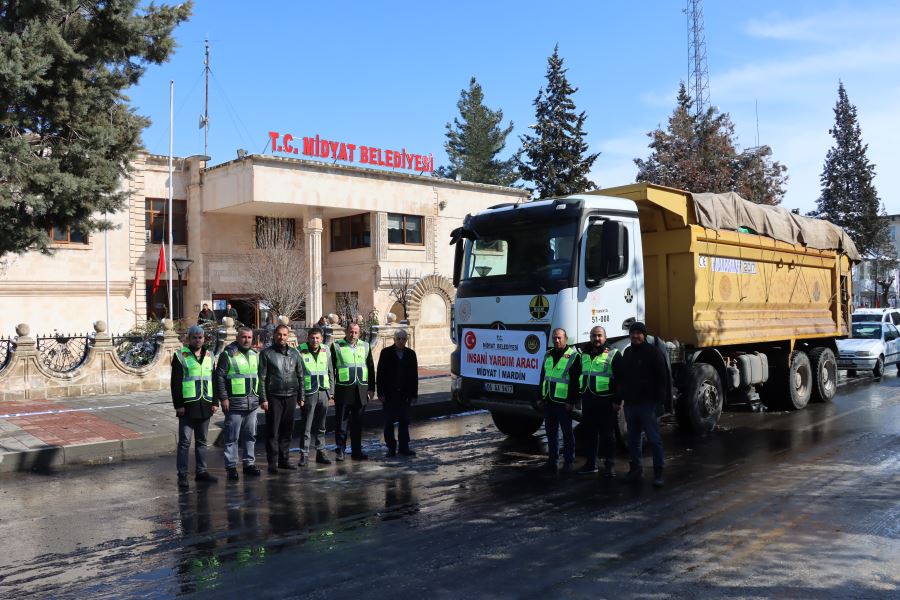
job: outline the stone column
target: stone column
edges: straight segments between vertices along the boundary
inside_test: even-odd
[[[316,323],[322,315],[323,310],[322,305],[322,241],[323,221],[320,215],[307,220],[304,227],[305,251],[308,268],[308,285],[306,299],[306,316],[307,324],[312,325]]]

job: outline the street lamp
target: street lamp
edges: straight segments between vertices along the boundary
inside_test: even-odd
[[[183,281],[183,275],[193,262],[194,261],[188,258],[178,257],[172,259],[178,275],[179,303],[179,311],[178,318],[184,319]]]

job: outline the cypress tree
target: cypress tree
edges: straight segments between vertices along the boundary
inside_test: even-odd
[[[32,250],[50,253],[50,228],[73,228],[85,233],[110,226],[98,214],[118,211],[128,199],[120,184],[140,146],[140,134],[149,121],[135,113],[123,91],[139,82],[146,65],[166,62],[174,47],[173,29],[191,15],[191,2],[176,6],[154,5],[138,8],[138,0],[42,0],[0,3],[0,256]]]
[[[521,135],[522,148],[515,158],[521,178],[526,181],[533,182],[539,198],[566,196],[597,188],[595,184],[588,178],[589,172],[599,153],[587,154],[588,146],[584,139],[585,112],[576,113],[576,107],[571,97],[578,90],[568,82],[562,58],[558,54],[558,44],[548,60],[546,89],[541,88],[534,102],[536,114],[535,135]],[[522,152],[527,156],[527,162],[522,159]]]
[[[851,102],[841,81],[838,90],[838,98],[834,108],[835,122],[829,133],[834,137],[834,145],[828,150],[820,179],[822,192],[813,215],[830,221],[844,228],[853,240],[861,254],[867,255],[884,244],[888,233],[887,221],[883,217],[885,213],[874,185],[875,167],[867,158],[867,144],[863,143],[856,107]]]
[[[447,125],[445,148],[451,165],[438,169],[438,175],[449,178],[459,177],[466,181],[507,186],[512,185],[518,177],[512,159],[501,160],[496,157],[505,147],[507,137],[513,129],[512,121],[506,128],[500,128],[503,117],[502,110],[492,110],[484,105],[484,94],[481,86],[472,76],[468,90],[462,89],[457,105],[461,116]]]

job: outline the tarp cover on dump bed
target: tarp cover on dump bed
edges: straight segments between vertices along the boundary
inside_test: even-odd
[[[827,221],[801,216],[781,207],[756,204],[746,200],[734,192],[720,194],[710,193],[697,193],[691,194],[698,223],[702,227],[737,231],[743,227],[751,230],[761,235],[792,244],[802,244],[808,247],[825,250],[837,250],[844,253],[853,261],[860,261],[860,256],[852,239],[839,227]]]

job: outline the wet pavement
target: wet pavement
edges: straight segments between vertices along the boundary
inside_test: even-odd
[[[186,596],[229,598],[601,598],[605,597],[686,598],[900,598],[900,380],[893,372],[882,381],[860,378],[843,386],[834,402],[791,413],[726,412],[717,431],[703,440],[680,435],[672,425],[664,428],[667,461],[666,488],[634,487],[594,478],[542,474],[544,440],[512,441],[497,433],[487,413],[464,414],[417,423],[413,428],[415,459],[386,459],[375,429],[365,431],[372,459],[254,479],[176,490],[173,457],[67,470],[49,475],[17,474],[0,477],[0,597],[73,598],[170,598]],[[222,474],[220,452],[212,450],[211,471]]]

